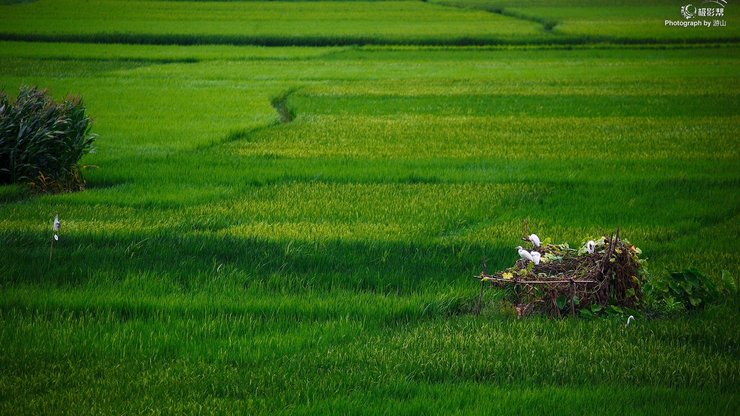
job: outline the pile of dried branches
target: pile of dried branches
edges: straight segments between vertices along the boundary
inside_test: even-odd
[[[639,257],[641,251],[626,240],[620,239],[618,229],[615,234],[596,240],[594,253],[589,253],[583,248],[579,250],[570,248],[567,244],[554,245],[549,243],[536,249],[542,256],[542,261],[537,265],[527,260],[519,259],[514,266],[491,275],[487,273],[485,262],[481,274],[475,277],[480,280],[481,290],[476,312],[479,313],[484,288],[486,284],[506,290],[508,299],[515,307],[519,316],[538,310],[551,316],[559,316],[569,312],[574,315],[579,310],[597,305],[604,307],[611,305],[623,307],[635,307],[642,297],[641,287],[641,261]]]

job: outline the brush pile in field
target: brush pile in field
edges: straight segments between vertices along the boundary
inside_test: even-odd
[[[585,247],[578,249],[571,248],[566,244],[544,244],[536,249],[542,256],[540,263],[536,265],[530,261],[522,259],[518,260],[513,267],[489,275],[485,270],[477,277],[481,283],[481,297],[485,282],[505,290],[507,299],[515,306],[519,316],[538,311],[554,316],[560,316],[564,313],[574,314],[579,311],[589,314],[611,305],[621,307],[636,307],[642,297],[641,286],[642,265],[644,261],[639,258],[641,251],[626,240],[620,239],[618,231],[614,236],[603,237],[595,242],[595,251],[589,254]]]

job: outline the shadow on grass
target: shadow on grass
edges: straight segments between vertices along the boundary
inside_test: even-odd
[[[53,262],[49,260],[49,243],[36,235],[20,234],[6,235],[6,249],[1,257],[10,272],[2,274],[3,284],[33,284],[71,286],[82,285],[103,275],[117,280],[132,275],[162,275],[174,280],[181,291],[198,291],[214,285],[214,277],[223,272],[229,282],[220,281],[218,285],[245,288],[255,287],[274,293],[299,293],[307,291],[351,290],[385,294],[404,294],[436,287],[445,287],[479,273],[482,255],[487,255],[489,267],[508,264],[511,250],[507,247],[486,247],[461,244],[445,245],[388,242],[308,241],[275,241],[253,238],[222,237],[204,234],[173,234],[155,235],[141,233],[111,236],[89,235],[69,235],[55,244]]]
[[[722,36],[699,38],[662,39],[654,38],[637,38],[591,35],[568,36],[564,35],[553,36],[556,22],[549,20],[540,20],[536,18],[528,18],[543,25],[543,34],[519,39],[511,36],[490,36],[486,35],[472,36],[374,36],[351,35],[347,36],[265,36],[231,35],[119,33],[59,34],[0,33],[0,40],[11,41],[43,42],[92,43],[112,43],[154,45],[248,45],[272,47],[277,46],[297,46],[320,47],[371,45],[453,46],[539,45],[569,45],[612,44],[635,45],[662,44],[667,45],[717,43],[728,44],[737,43],[740,38]]]
[[[0,204],[4,203],[8,203],[19,202],[28,199],[30,199],[33,195],[28,187],[21,185],[14,185],[0,185]]]

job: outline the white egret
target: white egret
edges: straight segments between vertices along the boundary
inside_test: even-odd
[[[60,222],[58,212],[55,217],[53,225],[54,235],[54,239],[57,240],[58,240],[58,236],[57,232],[59,231],[60,227]]]
[[[629,326],[631,322],[635,320],[634,316],[630,315],[627,320],[626,327],[628,327]]]
[[[531,234],[528,238],[529,241],[536,247],[540,247],[541,242],[540,241],[539,237],[535,234]]]
[[[53,249],[54,241],[58,241],[58,236],[57,232],[59,231],[60,227],[60,225],[59,214],[57,213],[54,220],[53,227],[54,234],[53,235],[50,246],[50,253],[49,260],[51,263],[53,253]]]
[[[593,254],[595,250],[595,243],[593,240],[589,240],[586,245],[587,251],[589,254]]]
[[[535,251],[531,251],[530,254],[532,258],[535,265],[538,265],[540,262],[541,255],[539,252]]]
[[[528,251],[524,250],[521,246],[517,246],[518,253],[521,258],[530,261],[534,261],[532,256]]]

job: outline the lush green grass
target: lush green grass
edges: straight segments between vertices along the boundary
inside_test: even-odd
[[[305,293],[238,293],[231,291],[186,294],[163,287],[158,295],[156,274],[135,282],[128,278],[113,290],[101,288],[49,289],[44,293],[23,286],[6,291],[2,304],[3,376],[4,407],[8,413],[68,408],[72,411],[133,411],[151,406],[161,411],[185,410],[195,413],[204,402],[207,414],[231,409],[321,411],[335,405],[354,409],[365,399],[373,409],[422,410],[439,414],[468,401],[471,411],[484,412],[491,407],[521,412],[546,413],[549,407],[582,408],[614,414],[625,410],[659,415],[665,412],[730,411],[737,408],[737,322],[725,318],[738,312],[736,307],[713,308],[701,315],[641,322],[625,329],[621,319],[594,321],[532,319],[520,321],[488,315],[483,319],[455,315],[455,308],[439,298],[420,296],[386,296],[338,291],[330,297]],[[488,390],[507,399],[493,405],[476,397]],[[651,395],[660,397],[657,408],[637,398]]]
[[[492,41],[513,41],[521,37],[543,37],[537,24],[503,16],[493,15],[484,11],[449,8],[417,1],[377,2],[184,2],[135,1],[108,0],[92,3],[80,0],[43,1],[4,7],[0,23],[0,37],[11,39],[81,40],[110,42],[119,40],[138,43],[169,44],[233,43],[237,44],[294,45],[327,45],[366,43],[465,43],[477,38],[477,44]]]
[[[542,30],[551,35],[553,39],[576,41],[631,43],[656,42],[698,42],[710,40],[725,41],[729,39],[737,41],[740,34],[740,27],[734,23],[740,16],[740,10],[730,5],[722,10],[722,17],[695,17],[690,21],[708,21],[710,26],[687,27],[666,25],[665,21],[688,21],[681,15],[681,7],[689,3],[683,4],[670,0],[653,0],[649,1],[631,0],[622,1],[530,0],[517,1],[503,0],[431,0],[432,3],[458,8],[488,11],[496,15],[510,17],[539,24]],[[695,6],[699,8],[720,8],[719,4],[707,2]]]
[[[723,18],[731,23],[723,27],[671,27],[664,24],[664,20],[682,20],[680,6],[669,0],[591,3],[566,0],[561,2],[480,0],[386,1],[287,1],[193,1],[109,0],[92,2],[81,0],[40,0],[32,2],[0,4],[0,38],[5,40],[74,41],[105,43],[179,44],[186,45],[211,44],[324,46],[368,44],[479,45],[514,44],[653,43],[714,42],[735,42],[740,36],[740,29],[732,22],[740,18],[740,11],[729,5]]]
[[[408,47],[285,48],[0,42],[0,85],[13,93],[22,82],[51,88],[54,94],[81,93],[95,122],[98,152],[84,158],[89,188],[83,193],[30,197],[14,186],[0,190],[0,413],[248,413],[345,414],[349,413],[510,414],[732,414],[738,412],[738,299],[727,299],[703,312],[664,317],[641,316],[627,329],[622,319],[515,320],[488,292],[482,318],[471,317],[482,256],[488,256],[490,268],[508,267],[515,259],[524,219],[538,235],[576,244],[616,228],[644,250],[653,274],[694,266],[717,279],[722,269],[740,275],[733,249],[739,231],[738,47],[727,37],[721,45],[640,47]],[[206,42],[225,34],[205,24],[221,17],[228,36],[247,36],[237,23],[248,10],[265,19],[286,10],[303,19],[366,11],[366,24],[392,20],[390,4],[143,2],[138,9],[118,12],[133,19],[156,6],[146,37],[174,34],[151,22],[190,15],[193,26],[182,31]],[[29,29],[28,34],[70,33],[82,24],[50,23],[55,1],[6,7],[18,22],[47,19],[48,27]],[[446,24],[444,37],[466,26],[470,11],[406,1],[398,7],[466,18]],[[83,3],[66,17],[90,23],[78,33],[99,33],[103,23],[89,21],[93,9]],[[60,238],[50,253],[51,223],[57,211],[63,223]],[[277,98],[295,117],[284,124],[272,103]],[[481,19],[513,19],[537,26],[538,22],[476,11]],[[347,37],[365,34],[327,20],[322,28],[345,28]],[[417,36],[398,25],[393,42]],[[137,34],[145,27],[119,23]],[[545,3],[514,2],[524,9]]]
[[[439,318],[450,310],[439,303],[427,313],[421,313],[425,299],[337,292],[330,298],[303,294],[254,297],[222,293],[218,302],[210,295],[135,296],[136,291],[119,287],[113,293],[97,290],[50,290],[43,294],[21,288],[8,291],[2,306],[3,375],[3,411],[11,414],[68,411],[80,413],[151,411],[196,413],[253,412],[345,413],[365,409],[370,413],[407,411],[440,414],[452,412],[486,413],[492,410],[529,414],[562,409],[614,414],[629,412],[644,414],[733,412],[737,407],[737,324],[725,314],[737,314],[737,308],[713,309],[701,316],[647,322],[625,330],[622,321],[560,321],[459,317]]]

